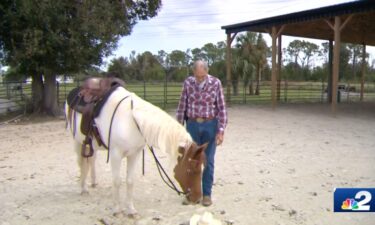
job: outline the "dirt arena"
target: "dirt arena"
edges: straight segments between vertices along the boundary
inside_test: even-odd
[[[224,145],[217,148],[216,163],[216,178],[213,194],[214,206],[207,208],[200,206],[181,206],[181,198],[162,183],[150,154],[146,152],[146,175],[142,176],[140,162],[138,179],[135,186],[135,205],[140,215],[138,219],[119,218],[112,216],[111,177],[110,167],[106,162],[106,152],[100,152],[97,161],[97,177],[99,185],[95,188],[90,188],[90,195],[81,196],[78,182],[79,174],[70,134],[65,129],[63,120],[35,121],[23,121],[0,126],[0,225],[33,224],[37,225],[52,224],[81,225],[108,224],[186,224],[192,215],[210,211],[225,224],[264,225],[332,225],[349,224],[374,225],[375,213],[333,213],[333,191],[335,187],[375,187],[375,104],[359,105],[340,105],[337,117],[331,117],[329,105],[282,105],[273,112],[269,106],[234,106],[229,109],[229,123],[225,137]],[[125,179],[123,179],[122,191],[125,195]],[[162,155],[162,162],[167,159]]]

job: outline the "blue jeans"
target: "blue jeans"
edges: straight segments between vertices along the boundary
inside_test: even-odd
[[[214,158],[216,150],[216,140],[217,126],[218,122],[216,118],[212,120],[200,123],[193,121],[187,120],[187,130],[190,134],[195,142],[199,145],[201,145],[208,142],[209,144],[205,151],[206,157],[206,165],[203,172],[202,183],[203,196],[211,196],[212,188],[214,177]]]

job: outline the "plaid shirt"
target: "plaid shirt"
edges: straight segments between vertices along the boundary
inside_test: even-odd
[[[185,80],[176,115],[177,119],[180,123],[183,123],[185,116],[189,118],[205,118],[216,117],[218,120],[218,133],[223,133],[227,123],[227,114],[223,92],[223,89],[220,80],[208,74],[205,83],[202,89],[199,86],[194,76],[190,76]]]

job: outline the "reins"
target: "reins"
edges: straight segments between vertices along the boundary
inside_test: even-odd
[[[154,158],[155,162],[156,163],[159,174],[163,181],[167,186],[173,190],[179,195],[184,194],[182,195],[186,195],[189,192],[184,192],[179,190],[172,180],[168,175],[166,171],[164,169],[157,157],[152,146],[148,146],[148,147]],[[165,178],[166,176],[167,180],[166,182]],[[163,175],[164,173],[164,177]]]
[[[107,160],[107,164],[109,161],[110,147],[111,133],[113,121],[114,117],[119,106],[122,102],[130,96],[131,95],[129,95],[125,97],[120,100],[116,106],[114,111],[112,115],[109,129],[108,141],[108,145]]]

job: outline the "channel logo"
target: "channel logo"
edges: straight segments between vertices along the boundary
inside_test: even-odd
[[[334,212],[375,212],[375,202],[372,198],[372,196],[375,196],[375,188],[336,188],[334,192]]]

